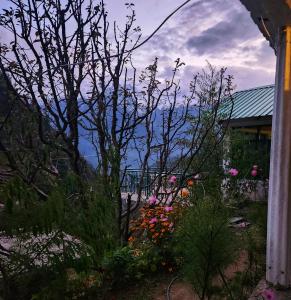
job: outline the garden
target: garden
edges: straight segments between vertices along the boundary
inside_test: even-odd
[[[267,202],[249,200],[248,192],[256,194],[257,184],[268,182],[268,149],[256,148],[238,132],[233,132],[219,121],[230,119],[233,105],[233,78],[225,68],[216,68],[209,64],[201,72],[193,74],[187,83],[181,81],[181,72],[187,67],[179,57],[174,61],[166,78],[161,78],[160,63],[158,56],[146,67],[135,66],[137,52],[156,32],[142,40],[141,29],[136,24],[136,14],[133,3],[125,3],[126,14],[124,27],[110,20],[110,12],[104,2],[76,0],[56,1],[29,0],[25,2],[10,0],[11,7],[3,10],[0,16],[0,28],[7,33],[8,41],[0,44],[0,295],[4,300],[107,299],[213,299],[247,299],[265,272],[266,216]],[[125,184],[130,168],[138,170],[134,189]],[[273,299],[272,289],[266,289],[258,297],[262,299]],[[231,145],[225,152],[223,140],[230,135]],[[229,107],[229,113],[222,116],[219,109]],[[186,1],[175,13],[190,1]]]
[[[47,200],[39,205],[36,193],[17,179],[10,179],[1,189],[1,199],[6,199],[4,208],[1,212],[1,225],[7,239],[5,247],[1,247],[1,253],[5,258],[1,264],[3,296],[7,299],[180,299],[189,299],[247,299],[264,274],[265,269],[266,218],[267,201],[255,201],[247,199],[239,183],[247,171],[251,179],[262,180],[263,172],[258,165],[249,166],[247,161],[242,169],[230,168],[224,171],[220,167],[203,177],[201,173],[187,180],[174,199],[160,199],[158,195],[152,195],[130,216],[126,241],[118,243],[115,209],[109,206],[100,192],[103,186],[84,186],[73,176],[67,176],[59,187],[55,187]],[[68,194],[86,198],[88,209],[84,209],[76,202],[73,207],[69,199]],[[172,193],[176,191],[178,180],[176,176],[169,176],[167,180]],[[272,290],[265,290],[260,299],[272,299]],[[210,159],[216,160],[215,155],[221,155],[218,150]],[[227,185],[221,188],[221,183],[227,179]],[[223,197],[226,188],[228,198]]]

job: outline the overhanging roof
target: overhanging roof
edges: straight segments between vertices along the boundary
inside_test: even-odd
[[[270,45],[276,50],[276,36],[279,29],[287,25],[291,25],[291,0],[240,0],[250,12],[252,18],[259,28],[265,37],[270,41]]]
[[[269,86],[258,87],[251,89],[235,92],[233,95],[233,106],[228,104],[223,107],[220,111],[220,114],[229,117],[230,111],[232,106],[231,121],[244,119],[247,120],[258,120],[264,117],[271,117],[273,113],[273,105],[274,101],[275,89],[274,85],[267,85]]]

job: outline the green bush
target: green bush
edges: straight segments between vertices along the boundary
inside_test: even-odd
[[[57,185],[51,189],[47,199],[40,198],[36,192],[19,179],[15,178],[2,187],[1,194],[2,198],[6,200],[5,207],[0,216],[0,228],[3,235],[11,236],[15,245],[14,250],[8,258],[4,257],[5,263],[2,270],[6,275],[6,294],[13,294],[20,299],[30,299],[29,293],[37,295],[48,288],[52,295],[67,289],[66,280],[61,279],[66,269],[72,268],[79,273],[91,273],[93,269],[98,269],[105,252],[112,250],[116,245],[115,207],[103,196],[98,187],[78,182],[73,178],[67,178],[59,181]],[[32,288],[29,278],[37,272],[41,273],[45,279],[41,280],[38,286]],[[12,289],[14,285],[21,286],[27,295],[23,298],[17,296],[17,289]],[[55,296],[50,299],[59,299]],[[2,291],[0,287],[0,296]]]
[[[170,249],[156,246],[151,243],[143,243],[137,248],[132,248],[128,246],[115,250],[106,256],[103,263],[103,267],[106,275],[110,282],[113,288],[117,288],[131,285],[142,279],[146,278],[155,274],[165,272],[172,272],[176,267],[176,262],[173,253]]]
[[[110,280],[113,287],[120,287],[124,284],[129,282],[135,279],[137,274],[136,263],[136,258],[133,254],[133,250],[128,247],[123,247],[107,255],[104,260],[103,265],[108,278]]]
[[[235,248],[236,240],[234,234],[228,226],[228,212],[221,202],[214,199],[205,197],[205,198],[195,203],[189,210],[182,221],[176,235],[176,246],[178,251],[178,255],[181,255],[183,259],[183,272],[187,280],[191,282],[200,299],[210,299],[216,290],[212,280],[219,275],[224,280],[223,272],[226,267],[234,261],[235,257]]]
[[[230,130],[229,134],[230,140],[230,149],[229,158],[231,162],[231,166],[239,170],[238,178],[249,179],[257,179],[264,180],[269,177],[270,148],[270,140],[265,137],[261,136],[260,138],[255,134],[249,134],[242,132],[238,130]],[[252,165],[258,165],[258,174],[255,178],[251,176]]]

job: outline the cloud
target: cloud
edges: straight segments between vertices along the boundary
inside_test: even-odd
[[[206,65],[206,60],[215,66],[219,67],[223,66],[228,68],[229,72],[234,74],[238,89],[248,88],[261,85],[269,84],[274,82],[275,66],[275,56],[273,51],[258,29],[251,18],[249,13],[239,0],[203,0],[195,2],[191,5],[185,8],[162,29],[146,46],[141,52],[141,57],[145,60],[150,56],[167,56],[167,60],[165,60],[160,64],[160,68],[165,69],[159,73],[168,76],[173,65],[169,63],[179,57],[187,64],[188,68],[181,72],[181,81],[189,81],[191,74],[190,70],[197,72]]]
[[[191,37],[186,44],[190,51],[194,50],[199,55],[210,54],[214,53],[218,51],[229,51],[237,46],[241,42],[254,38],[258,38],[260,35],[258,29],[252,24],[248,15],[243,11],[234,9],[231,15],[228,13],[228,17],[209,28],[201,32],[199,35]]]
[[[164,79],[169,78],[173,69],[175,60],[179,57],[187,66],[180,71],[179,77],[183,86],[187,86],[193,75],[206,66],[206,61],[217,67],[227,67],[229,72],[234,74],[237,88],[241,89],[273,83],[275,71],[275,55],[251,18],[249,13],[239,0],[193,0],[191,4],[180,11],[164,25],[152,39],[136,51],[133,56],[135,65],[141,71],[157,57],[159,58],[159,78]],[[139,23],[138,15],[147,24],[146,33],[149,34],[165,16],[165,11],[171,11],[183,1],[159,0],[148,0],[147,2],[141,1],[135,1],[138,9],[137,22]]]
[[[260,45],[260,49],[256,49],[256,56],[255,54],[256,60],[256,64],[264,66],[266,68],[272,69],[276,70],[275,69],[276,58],[274,50],[270,47],[266,41],[265,41]]]
[[[233,82],[236,87],[236,90],[240,90],[261,86],[272,84],[274,84],[275,79],[275,75],[274,72],[270,71],[265,71],[267,70],[257,67],[253,68],[233,66],[228,68],[229,73],[230,73],[234,76],[234,80]]]

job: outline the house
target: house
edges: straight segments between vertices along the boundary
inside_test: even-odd
[[[269,86],[258,87],[246,90],[238,91],[233,94],[233,104],[232,111],[229,122],[229,127],[234,128],[239,128],[243,131],[247,133],[251,133],[257,135],[261,135],[266,137],[271,138],[271,130],[275,89],[274,85],[267,85]]]
[[[235,92],[232,97],[232,103],[222,107],[219,113],[227,118],[220,121],[221,122],[232,129],[235,129],[250,135],[257,139],[261,140],[263,139],[271,142],[272,130],[272,124],[273,108],[275,93],[275,85],[269,85],[267,86],[257,87],[250,89]]]
[[[275,89],[275,85],[270,85],[239,91],[234,93],[232,97],[232,101],[227,101],[220,110],[220,113],[224,118],[219,122],[228,127],[228,132],[227,136],[224,140],[225,155],[223,164],[226,171],[231,167],[237,168],[244,179],[241,180],[243,194],[248,198],[254,200],[266,200],[268,193],[268,186],[272,125],[273,105],[274,101]],[[257,175],[252,175],[252,166],[258,165]]]

